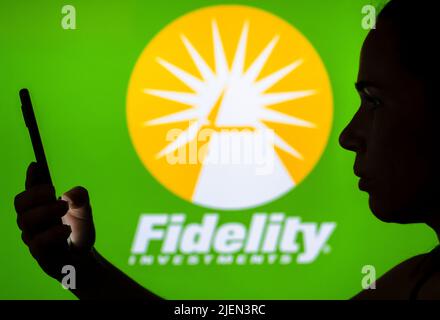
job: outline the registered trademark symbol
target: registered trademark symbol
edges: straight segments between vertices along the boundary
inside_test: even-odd
[[[327,254],[331,252],[331,248],[328,244],[324,246],[322,250],[323,252],[323,253]]]

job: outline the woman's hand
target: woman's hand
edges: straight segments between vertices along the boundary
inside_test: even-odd
[[[61,199],[56,199],[55,190],[52,185],[40,184],[43,180],[37,164],[32,162],[27,170],[25,190],[15,197],[15,207],[17,214],[17,223],[22,233],[22,239],[29,248],[32,255],[47,274],[59,280],[62,276],[62,269],[64,265],[70,264],[83,254],[88,255],[95,241],[95,230],[92,217],[92,213],[87,190],[81,187],[76,187],[63,194]]]

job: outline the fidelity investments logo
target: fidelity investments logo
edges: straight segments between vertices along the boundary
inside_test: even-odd
[[[171,192],[192,203],[213,209],[232,210],[228,215],[240,216],[240,210],[269,203],[296,187],[313,168],[325,148],[332,123],[332,93],[326,70],[319,56],[307,39],[290,24],[276,16],[263,10],[241,5],[222,5],[199,9],[175,20],[156,35],[143,51],[133,71],[128,89],[127,106],[127,119],[132,142],[142,162],[155,178]],[[320,253],[329,249],[327,242],[336,225],[332,222],[319,223],[303,222],[297,217],[278,212],[266,213],[257,212],[246,222],[220,223],[219,213],[207,213],[196,223],[187,223],[189,215],[181,213],[146,213],[141,215],[133,242],[129,264],[149,265],[154,264],[239,264],[308,263],[314,261]]]

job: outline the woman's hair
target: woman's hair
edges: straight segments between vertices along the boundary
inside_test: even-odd
[[[392,0],[387,3],[378,16],[378,24],[382,20],[389,22],[394,27],[397,32],[399,48],[399,57],[403,66],[409,70],[411,74],[425,82],[428,88],[436,90],[437,77],[439,77],[439,61],[440,56],[438,51],[440,46],[439,39],[440,22],[438,20],[440,16],[437,12],[437,1],[433,0]]]

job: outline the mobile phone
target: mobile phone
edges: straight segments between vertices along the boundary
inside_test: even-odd
[[[21,108],[24,120],[29,132],[30,138],[32,143],[33,149],[37,163],[39,167],[42,172],[41,183],[53,185],[43,146],[37,123],[29,92],[27,88],[22,88],[19,92],[21,103]]]

